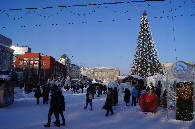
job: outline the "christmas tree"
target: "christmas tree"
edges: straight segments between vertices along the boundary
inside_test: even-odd
[[[140,76],[144,78],[154,75],[156,73],[162,73],[162,67],[157,56],[157,51],[155,48],[154,42],[152,36],[152,34],[149,29],[149,23],[147,19],[147,16],[146,11],[144,11],[141,22],[140,26],[140,30],[137,43],[136,52],[134,56],[134,58],[133,65],[131,69],[131,73],[132,75],[136,75]]]

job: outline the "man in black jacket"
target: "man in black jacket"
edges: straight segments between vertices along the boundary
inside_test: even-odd
[[[57,101],[58,107],[59,115],[61,115],[63,123],[59,125],[65,125],[65,119],[63,113],[64,110],[65,112],[65,106],[64,95],[63,97],[61,89],[58,89],[57,92]],[[55,121],[54,124],[57,124]],[[60,122],[59,121],[59,123],[60,123]]]
[[[53,112],[56,118],[56,124],[53,126],[58,126],[59,127],[60,126],[59,117],[58,107],[57,98],[57,91],[56,93],[57,86],[54,86],[52,92],[50,104],[50,107],[48,115],[48,122],[45,126],[44,124],[45,127],[50,127],[52,113],[53,115]]]

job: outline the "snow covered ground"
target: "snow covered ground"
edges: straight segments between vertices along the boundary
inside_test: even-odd
[[[97,97],[97,93],[93,102],[93,111],[90,111],[90,106],[86,109],[84,109],[86,97],[85,97],[86,89],[84,91],[85,93],[75,93],[75,94],[70,91],[63,91],[63,95],[65,96],[66,106],[66,110],[64,113],[66,121],[66,126],[55,127],[51,122],[51,129],[61,128],[74,129],[134,129],[195,129],[195,121],[191,121],[187,122],[188,121],[167,120],[166,112],[163,108],[158,108],[156,114],[150,113],[145,113],[140,111],[139,105],[134,107],[130,106],[126,107],[124,101],[120,97],[118,106],[113,106],[114,115],[105,116],[107,110],[103,110],[102,107],[104,104],[106,99],[106,95],[102,95],[101,97]],[[45,129],[44,124],[48,123],[47,122],[47,117],[49,108],[49,104],[42,104],[42,97],[40,100],[40,104],[38,105],[36,104],[36,100],[34,97],[34,92],[27,94],[24,93],[23,90],[16,88],[15,100],[14,104],[8,107],[2,108],[0,110],[0,129]],[[56,121],[54,115],[52,117],[52,121]]]

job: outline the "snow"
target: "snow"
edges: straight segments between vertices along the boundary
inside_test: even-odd
[[[172,119],[168,120],[167,119],[166,109],[158,108],[156,113],[148,113],[142,112],[138,104],[135,106],[125,106],[125,103],[122,98],[119,97],[119,101],[118,105],[113,107],[114,115],[105,116],[106,110],[102,109],[106,99],[106,95],[104,94],[98,98],[95,94],[95,98],[93,101],[93,111],[90,111],[90,106],[86,109],[84,109],[86,97],[85,94],[87,89],[83,89],[85,93],[73,93],[70,91],[63,91],[63,95],[65,96],[66,106],[66,110],[64,113],[66,120],[66,126],[55,127],[52,122],[50,129],[62,128],[73,129],[130,129],[128,128],[135,129],[191,129],[195,129],[195,121],[180,121]],[[42,97],[40,100],[40,104],[38,105],[36,104],[36,100],[34,97],[34,92],[27,94],[24,93],[23,89],[16,88],[15,100],[14,104],[4,108],[0,108],[0,129],[45,129],[44,124],[48,123],[47,122],[47,117],[49,108],[49,104],[42,104]],[[56,121],[54,115],[52,117],[52,121]]]
[[[129,76],[118,76],[118,80],[121,80],[126,78],[127,77]]]
[[[143,78],[137,75],[130,75],[133,77],[139,79],[143,79]]]

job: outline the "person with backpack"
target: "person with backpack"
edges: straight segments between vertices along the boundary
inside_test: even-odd
[[[90,91],[88,87],[86,95],[86,106],[83,108],[86,109],[88,105],[88,103],[90,103],[91,109],[90,109],[92,112],[92,102],[93,96],[91,90]]]

